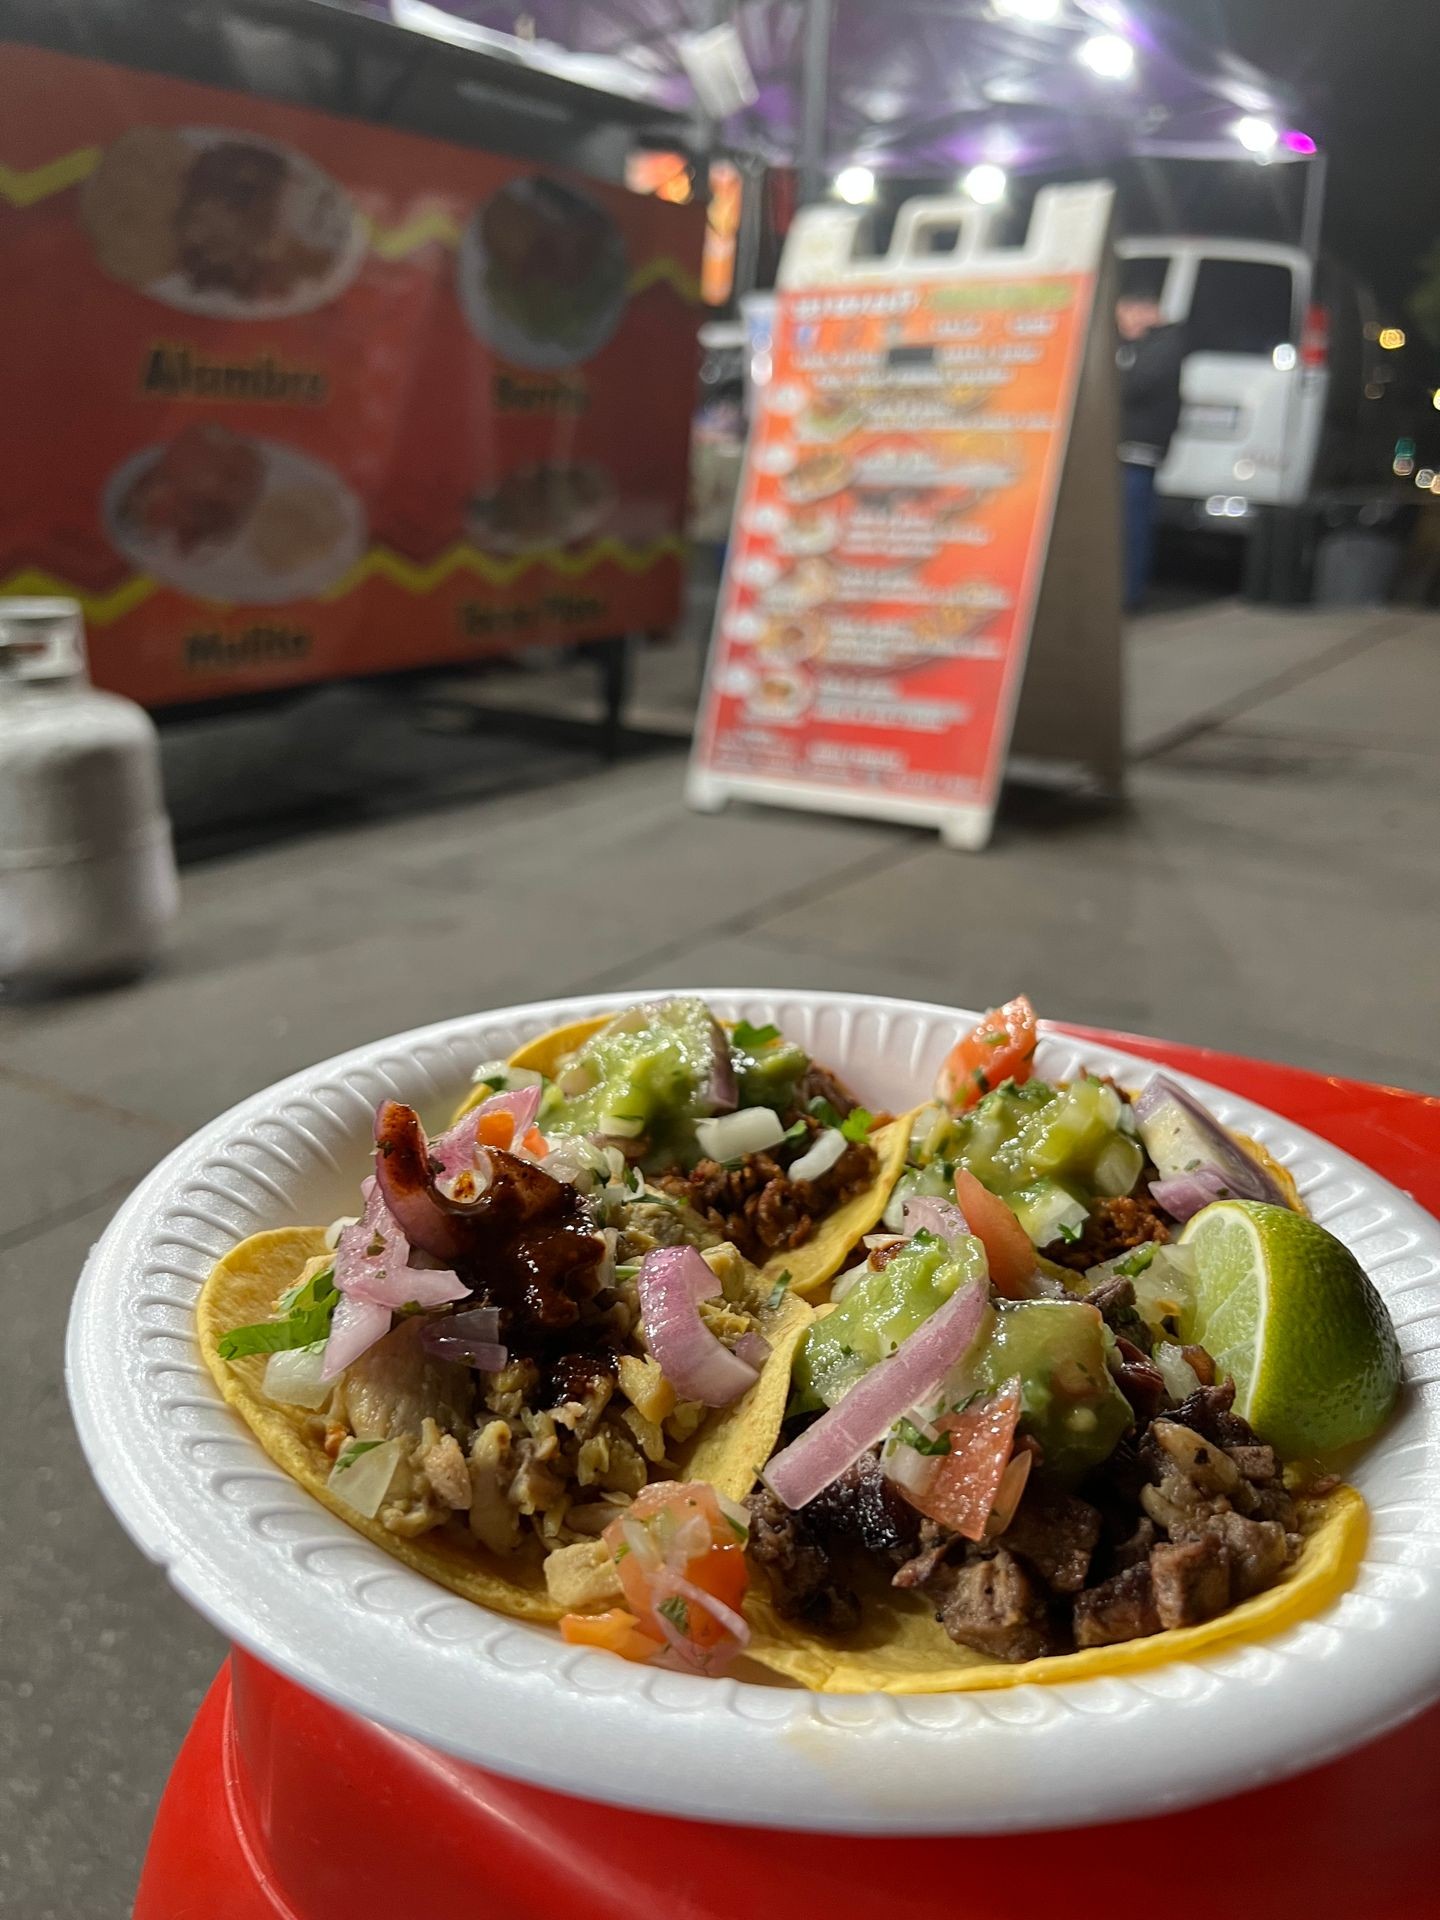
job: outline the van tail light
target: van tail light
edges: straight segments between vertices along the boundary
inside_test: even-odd
[[[1300,360],[1303,368],[1324,369],[1328,363],[1330,322],[1327,307],[1313,302],[1306,310],[1300,345]]]

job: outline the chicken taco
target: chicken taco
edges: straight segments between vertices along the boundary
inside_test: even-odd
[[[744,1498],[775,1441],[789,1392],[791,1350],[813,1315],[796,1290],[820,1286],[879,1215],[904,1157],[909,1117],[883,1125],[773,1027],[723,1029],[700,1000],[671,1000],[565,1030],[481,1070],[475,1092],[447,1131],[430,1138],[413,1108],[387,1100],[376,1109],[374,1169],[360,1184],[354,1218],[252,1235],[216,1266],[198,1307],[200,1347],[221,1389],[275,1461],[332,1510],[407,1564],[480,1604],[539,1621],[571,1615],[574,1638],[616,1635],[612,1612],[626,1613],[614,1643],[708,1672],[735,1651],[748,1631],[737,1607],[746,1585]]]

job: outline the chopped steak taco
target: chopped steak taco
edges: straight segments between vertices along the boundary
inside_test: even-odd
[[[1053,1086],[1034,1077],[1035,1015],[1020,999],[961,1039],[940,1071],[937,1103],[916,1113],[907,1164],[876,1233],[832,1285],[830,1309],[797,1342],[785,1427],[751,1496],[752,1657],[812,1687],[836,1690],[946,1691],[1111,1672],[1197,1652],[1221,1639],[1265,1633],[1316,1610],[1350,1581],[1365,1537],[1364,1502],[1314,1465],[1313,1454],[1367,1437],[1388,1414],[1398,1385],[1398,1349],[1384,1308],[1350,1253],[1301,1214],[1293,1181],[1258,1145],[1228,1133],[1185,1091],[1158,1074],[1136,1098],[1096,1077]]]
[[[940,1073],[935,1104],[882,1126],[773,1027],[723,1027],[698,999],[674,999],[560,1030],[477,1072],[477,1090],[445,1133],[428,1139],[414,1110],[389,1100],[376,1112],[376,1158],[353,1220],[254,1235],[217,1266],[199,1302],[200,1344],[222,1389],[278,1464],[371,1540],[462,1595],[508,1614],[555,1622],[570,1642],[713,1674],[741,1653],[805,1686],[840,1691],[947,1691],[1118,1672],[1270,1631],[1320,1609],[1351,1580],[1365,1537],[1365,1505],[1315,1460],[1376,1431],[1398,1392],[1398,1351],[1386,1312],[1348,1251],[1302,1214],[1288,1174],[1160,1075],[1136,1097],[1092,1076],[1055,1086],[1034,1078],[1035,1016],[1017,1000],[960,1040]]]

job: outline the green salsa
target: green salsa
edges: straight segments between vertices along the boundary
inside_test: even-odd
[[[972,1236],[961,1236],[952,1244],[923,1231],[898,1250],[881,1270],[866,1270],[831,1313],[810,1329],[798,1346],[792,1374],[792,1413],[835,1404],[861,1375],[890,1354],[966,1282],[984,1277],[986,1260],[980,1242]]]

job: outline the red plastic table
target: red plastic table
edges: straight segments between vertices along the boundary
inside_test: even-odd
[[[1272,1787],[1163,1819],[1059,1833],[989,1838],[891,1840],[742,1830],[610,1809],[511,1782],[450,1759],[317,1700],[237,1649],[219,1674],[187,1738],[162,1799],[135,1907],[135,1920],[535,1920],[573,1912],[591,1920],[759,1920],[815,1913],[829,1920],[1028,1920],[1055,1911],[1069,1920],[1106,1920],[1158,1908],[1168,1919],[1421,1920],[1440,1915],[1440,1707],[1345,1759]],[[1440,1214],[1440,1099],[1133,1037],[1090,1033],[1212,1080],[1289,1116],[1371,1164]]]

